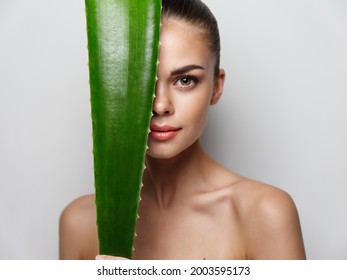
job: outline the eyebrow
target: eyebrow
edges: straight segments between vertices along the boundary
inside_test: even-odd
[[[193,70],[198,69],[204,70],[204,67],[197,65],[191,64],[193,65],[187,65],[180,68],[176,69],[172,71],[171,72],[171,76],[176,76],[181,75]]]

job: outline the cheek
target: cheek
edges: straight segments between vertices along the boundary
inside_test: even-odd
[[[196,96],[190,96],[185,99],[187,100],[181,100],[180,108],[180,113],[184,122],[194,130],[198,130],[200,133],[205,127],[206,123],[208,114],[209,106],[209,100],[208,95],[198,95]]]

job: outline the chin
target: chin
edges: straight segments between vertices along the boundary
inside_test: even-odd
[[[149,149],[147,151],[146,155],[152,157],[150,158],[156,159],[167,160],[176,158],[183,154],[192,150],[194,146],[194,144],[198,143],[198,141],[196,141],[192,143],[185,143],[180,145],[158,146],[154,145],[151,149],[151,145],[149,145]]]
[[[148,150],[147,151],[146,155],[154,159],[170,159],[175,157],[178,153],[171,153],[167,151],[155,152]]]

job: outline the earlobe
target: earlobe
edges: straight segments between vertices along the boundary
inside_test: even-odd
[[[215,105],[218,101],[222,93],[223,92],[217,93],[219,92],[213,92],[210,102],[210,105]]]
[[[214,90],[210,101],[210,105],[215,105],[219,100],[222,94],[224,86],[225,77],[225,73],[224,69],[220,69],[220,71],[218,77],[215,79]]]

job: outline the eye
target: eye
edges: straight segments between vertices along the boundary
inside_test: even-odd
[[[188,88],[192,87],[196,85],[198,81],[195,77],[189,76],[185,76],[177,79],[174,84],[176,86],[184,88]]]
[[[179,78],[180,85],[185,86],[190,86],[192,83],[193,82],[191,78],[185,77],[180,79]]]

